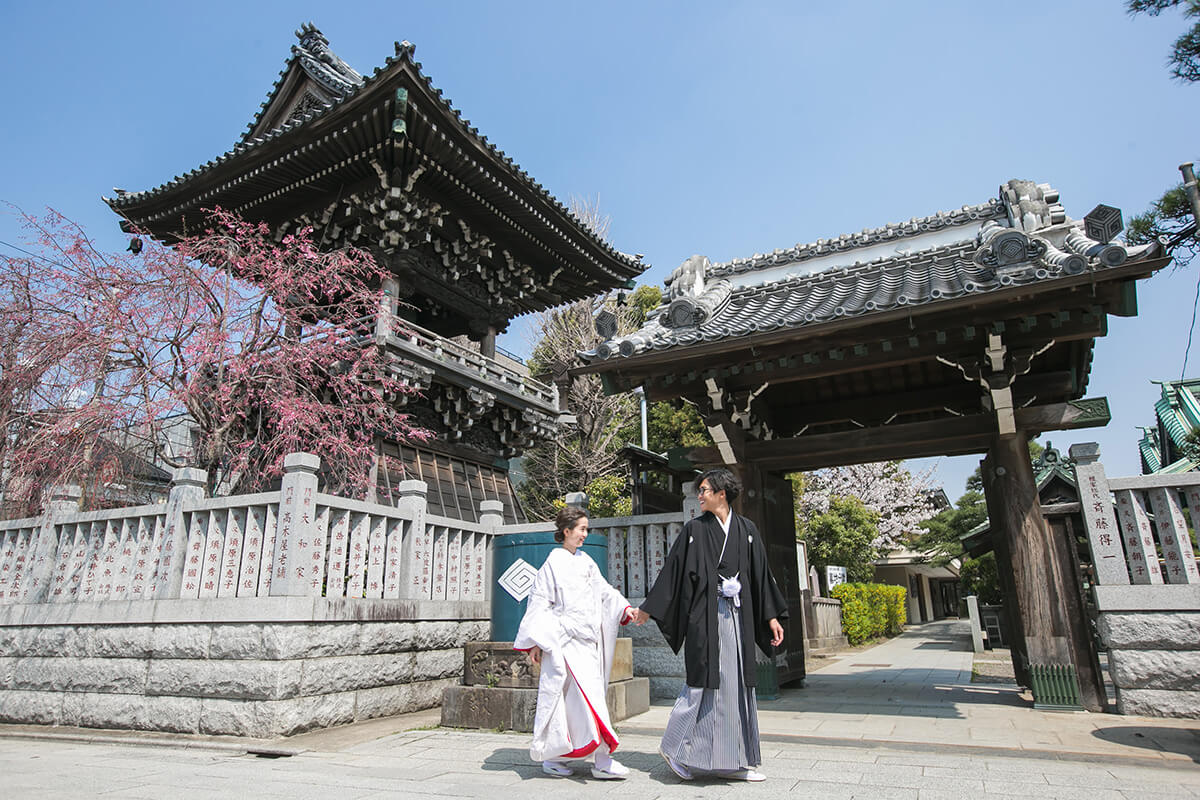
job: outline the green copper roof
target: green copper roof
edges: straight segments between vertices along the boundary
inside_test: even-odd
[[[1153,429],[1149,428],[1142,428],[1144,434],[1138,445],[1145,467],[1150,473],[1158,472],[1161,467],[1161,455],[1153,434]]]

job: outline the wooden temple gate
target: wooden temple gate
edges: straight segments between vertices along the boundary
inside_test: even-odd
[[[795,564],[791,493],[782,473],[837,465],[941,455],[985,453],[983,477],[1008,607],[1019,634],[1012,654],[1023,684],[1037,688],[1032,675],[1065,666],[1079,674],[1082,705],[1098,711],[1106,702],[1098,674],[1090,668],[1091,635],[1080,609],[1066,590],[1074,557],[1059,549],[1042,519],[1027,449],[1029,439],[1043,432],[1104,425],[1110,420],[1106,400],[1085,395],[1095,338],[1107,333],[1107,315],[1136,315],[1136,282],[1169,263],[1156,245],[1133,248],[1112,240],[1121,228],[1119,210],[1099,205],[1083,222],[1069,219],[1049,185],[1013,180],[990,202],[723,264],[693,255],[668,278],[669,294],[640,330],[583,354],[577,373],[599,373],[609,392],[643,386],[649,400],[688,401],[699,408],[716,445],[689,453],[695,466],[725,465],[739,473],[747,489],[740,509],[766,531],[776,564]],[[798,606],[800,588],[793,575],[784,574],[785,594]]]

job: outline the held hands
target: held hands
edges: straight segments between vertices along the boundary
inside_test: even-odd
[[[768,622],[772,634],[771,645],[776,647],[780,645],[784,638],[784,632],[782,627],[777,618],[773,618]]]
[[[641,609],[632,609],[632,619],[638,627],[651,619],[650,615]]]

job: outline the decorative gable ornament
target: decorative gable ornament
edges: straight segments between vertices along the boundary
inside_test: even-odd
[[[616,337],[618,321],[617,316],[606,308],[600,311],[596,316],[594,320],[595,331],[603,341],[610,341]]]
[[[1043,239],[1031,237],[1016,229],[1004,227],[993,221],[988,221],[982,227],[978,235],[978,241],[980,245],[973,258],[978,265],[1000,269],[1025,264],[1040,258],[1047,252],[1048,245]]]
[[[1108,243],[1124,229],[1122,213],[1119,209],[1103,204],[1099,204],[1084,217],[1084,231],[1088,238],[1100,243]]]

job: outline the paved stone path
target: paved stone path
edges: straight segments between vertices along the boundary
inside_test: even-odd
[[[1112,714],[1035,711],[1028,693],[1022,693],[1015,684],[971,683],[972,655],[967,621],[948,620],[910,627],[904,634],[873,648],[848,653],[808,676],[804,689],[785,689],[777,701],[760,701],[760,727],[764,736],[776,735],[816,743],[839,744],[864,743],[957,746],[1015,750],[1033,753],[1062,753],[1200,760],[1200,721],[1128,717]],[[646,713],[624,722],[625,729],[650,734],[664,727],[670,706],[654,706]]]
[[[965,755],[933,751],[917,752],[884,747],[842,747],[797,743],[764,743],[766,784],[747,784],[712,781],[680,782],[656,755],[657,737],[625,734],[620,756],[633,772],[627,781],[595,782],[581,769],[577,778],[548,778],[528,759],[527,736],[501,733],[434,730],[399,733],[336,751],[309,750],[289,757],[268,759],[242,753],[144,746],[0,739],[0,797],[46,799],[96,797],[133,798],[268,798],[315,799],[479,797],[500,800],[532,796],[633,798],[637,800],[742,797],[962,799],[968,797],[1081,798],[1088,800],[1130,800],[1151,797],[1200,799],[1200,769],[1189,763],[1151,765],[1130,759],[1088,763],[1059,758],[1037,758],[1009,753]]]
[[[678,781],[655,752],[668,704],[621,723],[622,746],[618,757],[633,770],[628,781],[595,782],[581,765],[574,779],[549,778],[529,759],[527,734],[436,729],[437,711],[351,725],[270,742],[230,738],[174,736],[0,725],[0,798],[209,798],[314,799],[478,797],[499,800],[536,796],[652,799],[749,797],[938,799],[945,798],[1074,798],[1098,800],[1200,797],[1200,727],[1195,720],[1158,720],[1102,714],[1070,714],[1034,711],[1015,686],[970,684],[971,655],[963,646],[961,624],[952,622],[927,624],[879,647],[851,653],[810,676],[806,687],[761,704],[765,784]]]

